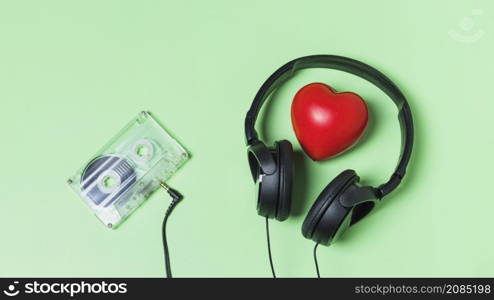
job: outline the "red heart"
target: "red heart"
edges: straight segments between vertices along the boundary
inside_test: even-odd
[[[331,157],[343,152],[355,143],[362,135],[366,127],[368,120],[368,110],[365,101],[355,93],[349,92],[338,93],[329,86],[322,83],[312,83],[303,87],[298,91],[293,100],[291,110],[291,117],[294,130],[298,140],[305,152],[315,161],[320,161]]]

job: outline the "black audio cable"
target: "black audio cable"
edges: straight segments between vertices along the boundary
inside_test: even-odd
[[[315,266],[316,271],[317,275],[317,278],[320,278],[320,274],[319,269],[317,257],[317,249],[319,245],[319,243],[316,243],[315,248],[314,246],[313,254]]]
[[[165,189],[172,198],[172,201],[166,211],[165,214],[162,225],[162,236],[163,244],[166,275],[167,278],[172,278],[169,253],[166,236],[166,226],[168,218],[171,213],[176,205],[183,197],[181,194],[164,183],[160,181],[160,186]]]
[[[271,270],[273,278],[276,278],[275,270],[274,269],[272,257],[271,250],[270,242],[269,227],[269,221],[267,216],[266,219],[266,228],[267,244],[269,259]]]

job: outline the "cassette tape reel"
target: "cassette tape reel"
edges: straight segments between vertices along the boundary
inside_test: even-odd
[[[189,157],[187,153],[181,145],[166,132],[148,112],[142,112],[134,119],[102,148],[89,162],[68,180],[69,184],[103,223],[110,228],[115,228],[158,188],[160,181],[165,181],[177,171]]]

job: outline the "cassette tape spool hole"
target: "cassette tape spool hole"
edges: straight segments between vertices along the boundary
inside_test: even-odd
[[[149,161],[154,155],[154,147],[152,143],[147,139],[143,139],[139,140],[133,145],[132,150],[132,157],[136,162],[141,163]]]
[[[101,191],[105,193],[109,194],[116,190],[121,184],[121,179],[120,177],[115,171],[111,170],[107,170],[101,174],[98,180],[98,184]]]
[[[146,146],[142,145],[138,145],[136,149],[136,154],[141,157],[146,156],[149,154],[149,150]]]

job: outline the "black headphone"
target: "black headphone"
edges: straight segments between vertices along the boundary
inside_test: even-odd
[[[299,70],[310,68],[326,68],[338,70],[353,74],[367,80],[377,86],[391,98],[398,108],[399,112],[398,116],[402,135],[402,144],[400,158],[395,170],[387,182],[377,187],[359,185],[359,177],[354,170],[345,170],[333,179],[323,190],[318,197],[304,220],[302,227],[302,232],[305,237],[319,243],[328,245],[334,241],[351,225],[362,219],[374,208],[378,201],[398,187],[404,176],[411,156],[414,133],[412,116],[410,108],[404,95],[394,83],[382,73],[370,66],[357,60],[339,56],[327,55],[314,55],[295,59],[287,63],[274,72],[264,83],[257,93],[245,119],[245,131],[248,150],[248,159],[253,178],[258,185],[258,193],[257,210],[259,215],[281,221],[286,220],[290,214],[292,181],[292,159],[293,151],[291,143],[286,140],[276,141],[274,147],[267,147],[258,137],[255,127],[255,123],[259,112],[263,104],[269,96]]]

